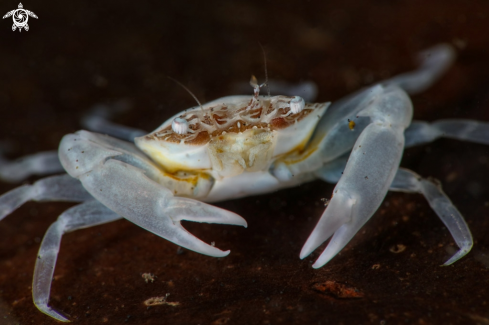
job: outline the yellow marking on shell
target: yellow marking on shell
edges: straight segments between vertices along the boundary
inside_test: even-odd
[[[296,164],[305,160],[310,156],[318,149],[317,146],[316,147],[312,147],[307,149],[307,151],[303,152],[302,153],[299,149],[295,151],[293,150],[280,160],[287,165],[291,165]]]
[[[202,173],[185,175],[184,177],[180,177],[175,174],[165,172],[162,174],[167,177],[173,179],[177,181],[181,181],[189,183],[192,185],[196,186],[200,177],[200,175],[206,175]]]
[[[206,187],[206,183],[211,180],[212,177],[206,173],[198,172],[191,173],[180,171],[176,173],[169,173],[165,171],[161,171],[162,176],[161,181],[162,181],[162,185],[168,188],[173,189],[174,195],[193,198],[197,195],[202,195],[203,193],[207,193],[205,189]],[[202,184],[203,188],[198,189]],[[197,190],[199,192],[194,192]],[[204,182],[200,184],[200,182]]]
[[[353,120],[348,120],[349,124],[348,125],[350,129],[351,130],[353,131],[356,124]]]
[[[192,185],[196,186],[200,178],[201,179],[208,180],[212,177],[207,173],[193,170],[183,170],[181,169],[170,172],[166,167],[159,164],[155,164],[158,168],[162,175],[162,176],[167,177],[179,182],[186,182]],[[183,172],[186,175],[182,175]]]
[[[308,135],[295,147],[289,151],[285,153],[280,155],[280,158],[275,161],[281,161],[288,165],[297,163],[302,161],[307,158],[317,150],[317,146],[308,148],[305,152],[304,149],[308,143],[315,129],[311,129]]]

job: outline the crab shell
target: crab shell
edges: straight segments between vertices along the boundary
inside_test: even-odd
[[[311,137],[318,122],[325,112],[329,103],[307,104],[299,97],[278,96],[268,97],[232,96],[218,99],[201,106],[180,113],[168,120],[150,134],[135,139],[136,145],[152,159],[170,173],[181,171],[196,172],[206,172],[217,180],[232,177],[248,172],[267,171],[274,160],[285,155],[303,150]],[[189,126],[189,133],[182,135],[172,131],[172,123],[175,118],[185,119]],[[303,106],[298,112],[294,105],[299,99]]]

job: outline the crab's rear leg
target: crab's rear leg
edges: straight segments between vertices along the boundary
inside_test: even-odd
[[[406,147],[409,147],[423,144],[431,142],[441,137],[473,142],[482,144],[489,145],[489,123],[480,121],[460,119],[446,119],[444,120],[439,120],[431,123],[419,121],[415,121],[407,128],[405,133],[406,139]]]
[[[381,84],[385,86],[395,86],[401,88],[409,94],[416,94],[425,91],[445,73],[455,60],[456,55],[453,47],[448,44],[438,44],[419,53],[417,58],[420,63],[419,68],[413,71],[397,75],[390,79],[383,81]]]
[[[67,232],[73,231],[79,229],[86,228],[113,221],[121,218],[120,216],[97,201],[92,201],[86,202],[69,209],[60,215],[56,222],[51,225],[47,231],[41,244],[36,262],[33,281],[33,299],[37,308],[44,313],[58,320],[66,322],[69,321],[65,316],[48,306],[51,287],[55,266],[60,246],[62,235]]]
[[[119,139],[134,142],[134,138],[145,135],[147,132],[142,130],[121,125],[112,122],[109,120],[119,113],[128,110],[129,106],[126,101],[121,101],[111,106],[99,105],[94,106],[89,113],[84,116],[81,122],[81,125],[88,130],[112,136]]]
[[[452,264],[467,254],[471,249],[473,245],[473,239],[469,228],[461,214],[442,190],[440,185],[433,181],[423,178],[414,172],[407,169],[399,169],[390,188],[391,191],[413,192],[420,193],[424,195],[431,207],[437,214],[448,229],[460,249],[457,253],[443,264],[448,265]]]
[[[56,173],[65,172],[59,160],[57,151],[46,151],[22,157],[12,161],[10,161],[0,155],[0,180],[13,183],[21,181],[33,175],[43,176]]]
[[[59,160],[57,150],[41,152],[11,160],[4,158],[0,149],[0,180],[6,182],[16,183],[24,180],[31,176],[41,176],[59,173],[63,173],[64,169]],[[112,122],[109,120],[119,113],[127,110],[128,106],[126,102],[122,101],[111,106],[99,105],[94,106],[83,118],[81,121],[82,126],[87,129],[96,132],[110,135],[119,139],[134,142],[134,138],[148,133],[142,130],[121,125]]]
[[[399,88],[378,86],[377,93],[365,108],[358,112],[358,116],[370,117],[371,123],[367,125],[356,141],[343,174],[335,188],[329,205],[303,247],[300,255],[303,259],[332,235],[334,236],[325,250],[312,267],[318,268],[324,265],[342,249],[377,209],[384,198],[397,171],[404,147],[404,130],[409,124],[412,114],[412,106],[409,98],[405,92]]]
[[[93,197],[86,191],[78,180],[66,174],[62,175],[48,177],[40,180],[31,185],[24,185],[14,189],[0,196],[0,220],[15,210],[27,201],[56,201],[77,202],[81,202],[93,199]]]

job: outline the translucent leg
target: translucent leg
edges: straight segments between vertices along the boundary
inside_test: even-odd
[[[0,156],[0,178],[2,181],[15,183],[23,180],[32,175],[46,175],[63,172],[65,172],[59,160],[57,151],[47,151],[19,158],[13,161],[9,161]]]
[[[69,209],[59,216],[58,220],[51,225],[47,231],[41,244],[35,266],[33,282],[33,299],[37,308],[44,313],[60,321],[66,322],[70,321],[65,316],[48,306],[52,281],[56,262],[60,246],[62,235],[67,232],[98,225],[120,219],[121,217],[97,201],[91,201],[81,204]]]
[[[90,113],[83,118],[81,122],[82,126],[87,129],[96,132],[109,135],[124,140],[133,142],[135,137],[138,137],[147,134],[145,131],[120,125],[111,122],[108,120],[118,113],[127,109],[127,105],[123,103],[119,103],[112,107],[108,107],[104,105],[98,105],[93,108]]]
[[[15,210],[27,201],[58,201],[81,202],[93,199],[93,198],[83,187],[80,181],[66,174],[64,175],[54,176],[42,179],[31,185],[24,185],[8,192],[0,196],[0,220]]]
[[[349,153],[326,164],[321,168],[317,170],[314,174],[319,178],[328,183],[335,184],[339,181],[343,173],[347,163],[349,157]]]
[[[406,143],[406,147],[409,147],[426,143],[431,142],[440,137],[452,138],[453,139],[468,141],[489,145],[489,123],[471,120],[464,120],[449,119],[445,120],[440,120],[432,123],[417,121],[413,121],[409,127],[405,130]]]
[[[401,88],[410,94],[416,94],[424,91],[440,78],[440,77],[451,65],[455,59],[455,50],[448,44],[440,44],[423,51],[418,56],[418,58],[421,63],[420,67],[414,71],[398,75],[381,83],[385,86],[396,86]]]
[[[469,228],[461,214],[442,190],[440,185],[429,180],[421,178],[418,174],[406,169],[399,169],[391,186],[390,190],[408,192],[416,192],[424,195],[431,207],[440,218],[450,232],[460,250],[443,264],[448,265],[452,264],[467,254],[471,249],[473,245],[473,240]]]

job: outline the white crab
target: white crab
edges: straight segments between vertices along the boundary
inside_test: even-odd
[[[454,50],[449,45],[439,45],[421,54],[422,64],[418,70],[398,76],[353,94],[337,103],[306,104],[301,97],[259,96],[260,87],[253,81],[255,95],[225,97],[180,113],[149,134],[115,125],[96,115],[84,121],[90,128],[135,142],[135,144],[106,135],[84,131],[66,135],[61,142],[58,153],[42,153],[11,162],[0,163],[0,176],[6,180],[17,181],[33,174],[45,174],[66,171],[69,175],[53,176],[15,189],[0,197],[0,220],[28,200],[43,201],[73,201],[82,203],[66,211],[49,227],[40,247],[33,280],[33,297],[35,305],[44,313],[62,321],[69,320],[48,306],[52,278],[62,235],[67,232],[124,218],[180,246],[206,255],[221,257],[230,254],[201,241],[186,231],[180,224],[181,220],[247,226],[246,221],[238,215],[205,203],[270,192],[320,178],[329,182],[337,182],[330,203],[300,253],[301,260],[333,235],[328,245],[312,267],[318,268],[324,265],[344,247],[379,207],[388,190],[422,193],[450,231],[460,250],[444,264],[452,264],[469,252],[473,243],[467,224],[439,186],[408,170],[398,168],[405,147],[432,141],[441,136],[489,144],[489,124],[465,120],[445,120],[432,123],[412,122],[412,106],[408,94],[425,90],[448,68],[454,57]]]

